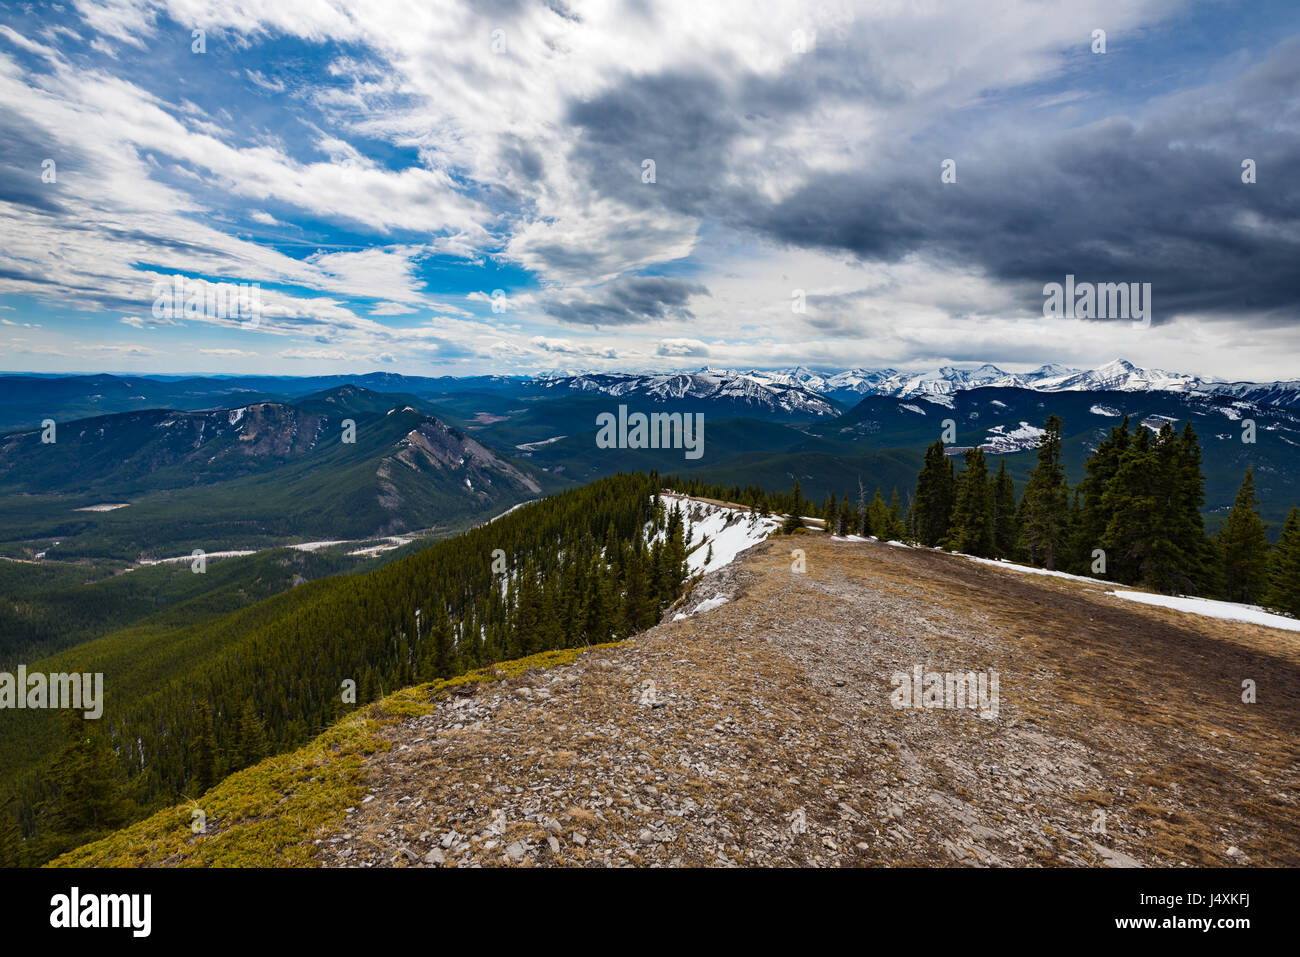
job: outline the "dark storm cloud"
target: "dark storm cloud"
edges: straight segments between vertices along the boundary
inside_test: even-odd
[[[708,289],[701,285],[666,277],[630,277],[610,282],[588,293],[549,298],[542,304],[545,312],[555,318],[576,324],[596,326],[625,325],[645,320],[672,319],[689,319],[693,317],[686,305],[692,295],[708,295]]]
[[[738,141],[793,125],[812,107],[855,97],[893,110],[904,96],[873,79],[868,59],[832,50],[773,77],[725,83],[704,71],[633,77],[597,99],[572,105],[569,116],[581,134],[573,155],[583,157],[594,189],[622,200],[752,230],[777,243],[853,254],[862,259],[894,262],[909,254],[956,267],[975,267],[1009,283],[1027,309],[1042,308],[1042,285],[1073,274],[1081,282],[1151,282],[1156,324],[1188,312],[1255,313],[1266,321],[1282,321],[1300,296],[1300,128],[1300,38],[1290,38],[1259,64],[1227,83],[1151,101],[1137,117],[1115,116],[1068,130],[1017,121],[1013,127],[930,126],[839,173],[816,170],[798,148],[769,149],[762,161],[766,170],[801,176],[803,186],[774,203],[755,187],[758,170],[731,165]],[[643,157],[656,159],[657,184],[644,187],[635,176]],[[957,183],[940,183],[940,163],[949,156],[957,161]],[[1258,183],[1243,184],[1241,163],[1247,157],[1257,162]]]

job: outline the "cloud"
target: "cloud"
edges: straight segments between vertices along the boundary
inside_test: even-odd
[[[612,347],[603,347],[576,343],[563,339],[553,339],[539,336],[532,339],[530,344],[544,352],[572,356],[588,357],[612,359],[617,357],[616,350]]]
[[[1152,282],[1157,333],[1128,355],[1148,365],[1187,342],[1225,343],[1214,323],[1243,337],[1222,363],[1283,362],[1295,351],[1294,304],[1300,291],[1300,188],[1290,173],[1300,158],[1300,40],[1268,10],[1226,38],[1219,58],[1184,40],[1225,14],[1168,0],[1105,0],[1063,7],[1024,0],[987,0],[951,6],[669,0],[558,4],[452,2],[412,6],[299,3],[77,1],[66,26],[17,9],[0,37],[0,222],[0,294],[146,327],[152,279],[172,274],[263,284],[265,319],[249,336],[271,336],[315,362],[481,362],[486,367],[543,360],[563,342],[602,363],[612,356],[666,364],[678,358],[817,357],[1003,354],[1038,349],[1042,361],[1098,346],[1086,329],[1070,341],[1041,322],[1042,284],[1064,279]],[[1106,26],[1112,52],[1095,58],[1086,47],[1095,26]],[[188,30],[208,29],[209,54],[188,54]],[[42,183],[37,172],[44,157],[58,160],[58,183]],[[288,69],[276,56],[297,41],[307,52]],[[601,343],[565,339],[574,328],[606,331]],[[1258,162],[1259,183],[1240,183],[1241,160]],[[940,183],[939,163],[956,159],[957,183]],[[506,291],[505,313],[483,309],[498,286]],[[791,311],[792,290],[804,290],[807,312]],[[215,52],[238,49],[237,69]],[[428,324],[387,318],[433,314]]]
[[[656,349],[656,355],[663,357],[707,357],[711,354],[708,345],[699,340],[683,338],[661,339]]]
[[[589,292],[583,291],[550,297],[542,304],[546,313],[565,322],[595,326],[623,325],[650,320],[685,320],[693,317],[686,304],[693,296],[708,295],[708,289],[703,285],[666,277],[629,277],[612,281]]]
[[[178,326],[181,324],[174,319],[167,316],[156,318],[151,315],[146,317],[132,316],[122,316],[119,321],[123,324],[139,329],[162,326]]]

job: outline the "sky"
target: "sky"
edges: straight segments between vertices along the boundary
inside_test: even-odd
[[[1087,369],[1121,356],[1143,366],[1234,380],[1300,379],[1300,3],[1137,0],[1061,4],[1010,0],[862,2],[397,0],[79,0],[73,3],[0,4],[0,370],[46,372],[523,374],[560,370],[929,368],[990,362],[1015,372],[1054,362]],[[1150,322],[1045,314],[1045,284],[1150,283]],[[160,308],[159,286],[255,285],[255,321],[204,304],[191,310]]]

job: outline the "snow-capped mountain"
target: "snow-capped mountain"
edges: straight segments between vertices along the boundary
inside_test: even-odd
[[[1053,362],[1024,373],[1010,373],[988,362],[969,369],[949,365],[925,372],[902,372],[889,368],[874,370],[858,368],[840,371],[816,370],[801,366],[788,369],[736,371],[706,367],[693,372],[556,373],[537,377],[536,381],[547,387],[620,396],[643,395],[656,400],[699,399],[730,400],[748,408],[774,414],[820,418],[837,414],[834,403],[848,407],[873,394],[903,399],[926,398],[941,402],[955,393],[978,388],[1017,388],[1043,392],[1089,391],[1172,392],[1191,394],[1224,394],[1263,404],[1300,408],[1300,379],[1267,383],[1221,381],[1157,369],[1145,369],[1119,358],[1093,369],[1084,371]]]
[[[798,374],[805,388],[843,400],[849,392],[860,396],[881,395],[905,398],[942,396],[974,388],[995,387],[1020,388],[1044,392],[1079,391],[1177,392],[1192,394],[1224,394],[1263,404],[1300,408],[1300,380],[1287,380],[1269,383],[1224,381],[1162,370],[1141,368],[1120,357],[1092,370],[1080,370],[1053,362],[1026,373],[1009,373],[988,362],[970,370],[947,365],[927,372],[899,372],[893,369],[873,370],[856,369],[835,373],[803,369],[749,374],[779,380]]]
[[[820,393],[796,383],[793,376],[774,376],[705,368],[693,373],[638,374],[634,373],[596,373],[542,378],[538,381],[549,389],[579,391],[619,397],[639,396],[659,401],[682,400],[720,401],[761,412],[815,418],[835,416],[840,411]]]
[[[1200,380],[1195,377],[1156,369],[1150,370],[1142,369],[1123,359],[1116,359],[1093,370],[1065,376],[1045,391],[1209,391]]]

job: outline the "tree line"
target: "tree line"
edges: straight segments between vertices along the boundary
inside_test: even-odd
[[[1197,435],[1189,422],[1178,432],[1167,422],[1156,433],[1142,424],[1132,430],[1127,416],[1103,439],[1085,462],[1083,479],[1072,488],[1061,460],[1062,422],[1055,414],[1046,421],[1035,464],[1018,499],[1004,460],[991,478],[984,449],[976,447],[962,452],[964,467],[959,473],[941,441],[927,448],[908,519],[910,534],[920,544],[1100,578],[1168,594],[1183,594],[1265,605],[1300,616],[1300,509],[1292,507],[1276,545],[1271,547],[1261,518],[1253,473],[1248,468],[1231,509],[1215,535],[1207,534],[1202,511],[1205,503],[1202,455]]]

